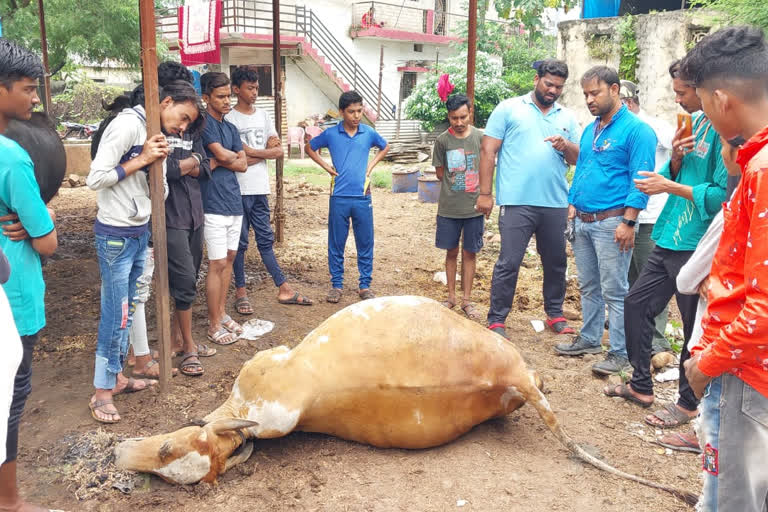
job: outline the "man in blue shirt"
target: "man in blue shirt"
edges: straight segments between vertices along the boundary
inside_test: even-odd
[[[23,347],[22,362],[15,371],[14,391],[8,418],[7,437],[0,441],[6,444],[6,455],[0,469],[0,510],[43,510],[23,502],[18,492],[16,475],[19,426],[26,400],[31,390],[31,368],[33,351],[39,332],[45,325],[44,295],[46,290],[39,256],[51,256],[57,248],[57,236],[51,210],[47,209],[41,197],[30,156],[18,143],[0,134],[0,219],[4,230],[0,234],[0,248],[7,258],[10,266],[9,280],[3,285]],[[35,55],[5,39],[0,39],[0,133],[5,133],[11,120],[29,120],[34,107],[41,102],[36,93],[43,70],[41,62]],[[0,343],[12,343],[13,339],[0,339]],[[18,221],[23,228],[17,229]]]
[[[544,273],[543,292],[548,325],[558,334],[573,334],[561,312],[567,286],[565,276],[567,262],[564,232],[566,227],[568,183],[565,177],[569,164],[575,164],[579,151],[578,144],[580,129],[573,113],[556,102],[561,94],[568,75],[568,67],[563,61],[545,60],[539,64],[534,81],[535,88],[531,93],[504,101],[495,108],[486,125],[480,160],[480,194],[477,201],[477,210],[489,216],[493,206],[491,190],[494,162],[499,153],[496,181],[497,202],[500,206],[499,223],[501,250],[493,272],[490,305],[487,321],[490,329],[506,337],[505,323],[514,299],[519,270],[531,236],[535,233]]]
[[[247,162],[238,129],[223,117],[231,110],[230,101],[231,92],[229,78],[222,72],[208,72],[201,77],[201,86],[207,107],[206,122],[202,137],[204,147],[210,160],[211,178],[200,180],[204,217],[204,235],[209,261],[209,268],[206,280],[206,293],[209,321],[208,340],[221,345],[228,345],[236,342],[243,328],[227,314],[225,309],[228,289],[239,243],[242,224],[243,208],[239,184],[235,172],[247,172]]]
[[[386,154],[389,148],[386,140],[373,129],[361,123],[363,112],[363,98],[355,91],[347,91],[340,96],[339,108],[344,121],[324,131],[306,144],[306,153],[332,176],[328,226],[328,256],[332,287],[326,298],[327,302],[338,303],[342,295],[344,266],[344,252],[351,218],[357,251],[359,278],[359,296],[363,300],[375,297],[370,288],[373,260],[373,220],[369,178],[373,169]],[[329,148],[333,167],[321,158],[316,151],[322,148]],[[371,147],[380,148],[375,157],[368,162]]]
[[[628,271],[635,239],[635,226],[639,212],[647,206],[648,196],[638,190],[633,180],[640,177],[640,171],[654,171],[657,140],[652,128],[629,111],[620,98],[620,82],[616,70],[605,66],[596,66],[587,71],[581,81],[587,106],[596,120],[585,129],[580,141],[580,151],[570,192],[568,217],[575,220],[575,237],[572,243],[578,272],[583,316],[583,326],[579,335],[570,343],[556,345],[557,354],[573,356],[602,353],[601,341],[604,328],[606,303],[609,310],[609,335],[610,347],[605,359],[592,366],[594,372],[603,375],[617,373],[628,367],[624,328],[624,299],[628,290]]]

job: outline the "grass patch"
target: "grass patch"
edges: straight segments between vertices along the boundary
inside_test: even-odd
[[[324,170],[313,162],[297,161],[286,160],[284,164],[283,172],[285,179],[294,179],[307,182],[313,185],[329,185],[330,181],[330,175]],[[382,163],[375,168],[371,176],[371,183],[374,188],[391,188],[392,178],[390,166]],[[274,174],[274,168],[270,171]]]

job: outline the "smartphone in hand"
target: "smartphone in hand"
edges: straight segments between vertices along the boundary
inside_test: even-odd
[[[681,139],[683,139],[692,136],[692,116],[687,113],[677,113],[677,120],[678,130],[683,129]]]

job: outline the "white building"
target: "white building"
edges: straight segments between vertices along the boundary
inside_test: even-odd
[[[456,54],[450,43],[460,42],[460,28],[468,19],[462,0],[403,0],[400,4],[375,1],[335,0],[287,0],[281,4],[281,51],[285,76],[283,94],[288,127],[292,126],[312,115],[336,109],[339,95],[346,90],[354,89],[361,93],[372,114],[377,111],[380,57],[383,46],[382,93],[380,120],[391,120],[401,99],[405,99],[424,74],[430,72],[436,61]],[[237,65],[257,65],[260,78],[260,95],[272,98],[272,2],[263,0],[223,0],[223,17],[220,31],[221,51],[221,65],[205,65],[199,71],[219,70],[228,73]],[[172,51],[178,49],[178,35],[176,9],[158,16],[158,28]],[[495,9],[490,7],[488,19],[496,19]]]

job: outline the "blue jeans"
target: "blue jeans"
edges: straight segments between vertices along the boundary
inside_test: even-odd
[[[128,349],[128,340],[129,328],[132,320],[131,305],[137,289],[136,283],[144,268],[147,246],[150,234],[146,232],[137,238],[95,235],[95,243],[102,281],[101,290],[101,310],[98,331],[94,376],[94,387],[98,389],[111,389],[115,387],[117,374],[122,371],[124,359]]]
[[[709,383],[700,402],[700,415],[697,434],[703,449],[708,445],[719,451],[720,407],[722,384],[722,377],[717,377]],[[701,496],[697,505],[697,510],[712,512],[717,511],[717,492],[718,480],[716,476],[702,470],[704,483]]]
[[[329,203],[328,236],[328,260],[332,286],[336,288],[343,288],[344,260],[344,252],[349,231],[350,218],[356,243],[359,277],[359,289],[366,289],[370,287],[373,264],[374,235],[372,201],[370,196],[355,197],[331,196]]]
[[[281,286],[286,280],[273,252],[274,234],[270,224],[270,211],[267,195],[243,195],[242,200],[244,209],[241,234],[237,253],[233,267],[236,288],[245,288],[245,256],[249,243],[249,231],[252,226],[256,242],[262,261],[277,287]]]
[[[575,226],[575,238],[572,243],[578,275],[583,317],[583,325],[580,335],[584,341],[593,346],[600,346],[604,329],[605,313],[605,305],[608,304],[610,352],[622,357],[627,358],[624,328],[624,299],[628,291],[628,271],[633,251],[622,252],[618,243],[614,241],[615,231],[621,221],[621,217],[612,217],[599,221],[587,223],[577,218]]]

